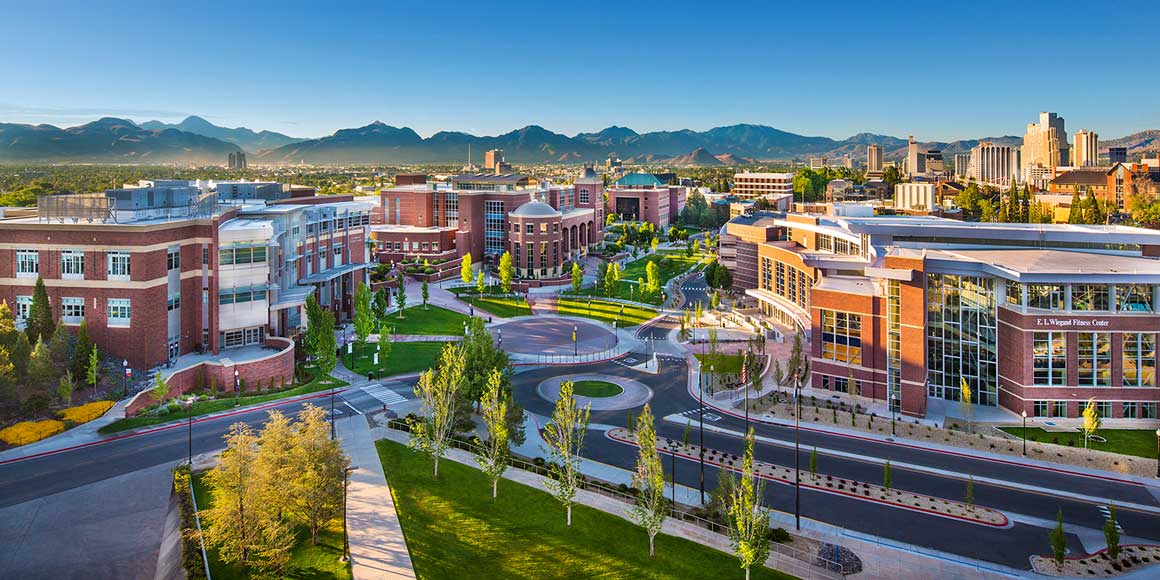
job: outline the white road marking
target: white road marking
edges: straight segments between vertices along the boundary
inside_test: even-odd
[[[391,389],[382,383],[361,388],[362,390],[372,397],[387,405],[392,405],[401,403],[407,401],[406,397]]]

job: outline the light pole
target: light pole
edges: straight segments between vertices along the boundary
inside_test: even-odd
[[[123,396],[127,395],[128,383],[130,372],[127,359],[123,359],[122,365],[123,367]]]
[[[800,531],[800,439],[799,434],[801,406],[800,405],[800,379],[794,376],[794,403],[795,411],[794,416],[795,420],[794,433],[795,457],[795,528]]]
[[[572,332],[572,338],[574,345],[574,357],[578,355],[578,343],[577,339],[578,333],[578,325],[574,325]]]
[[[892,436],[896,436],[896,424],[898,409],[898,399],[896,394],[892,394],[891,397],[892,427]]]
[[[1022,455],[1026,457],[1026,444],[1027,440],[1026,425],[1027,413],[1025,409],[1021,411],[1022,423],[1022,444],[1023,446]]]
[[[705,502],[705,486],[704,479],[705,455],[703,433],[704,409],[703,399],[704,387],[704,381],[699,375],[699,387],[698,391],[699,407],[699,450],[700,472],[700,493],[702,506]]]
[[[1157,477],[1160,478],[1160,427],[1156,431],[1158,447],[1157,456]]]
[[[188,465],[192,467],[192,417],[193,401],[191,400],[186,403],[188,419]]]
[[[350,473],[359,469],[358,466],[349,466],[343,469],[344,480],[343,493],[343,555],[340,561],[347,562],[350,558],[350,554],[347,521],[347,489],[349,485],[349,479]]]
[[[235,390],[235,407],[240,406],[240,374],[236,366],[233,373],[234,378]]]

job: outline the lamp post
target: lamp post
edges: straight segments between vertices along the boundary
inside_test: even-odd
[[[795,411],[794,416],[795,420],[794,431],[795,459],[795,528],[800,531],[800,439],[799,435],[800,429],[800,380],[794,376],[794,403]]]
[[[129,370],[128,363],[127,359],[123,359],[122,365],[123,367],[123,395],[127,395],[128,384],[128,380],[130,376],[131,371]]]
[[[893,394],[891,395],[892,431],[892,436],[896,436],[896,423],[898,411],[898,401],[897,394]]]
[[[577,339],[578,335],[578,325],[574,325],[572,332],[572,338],[574,345],[574,357],[578,355],[578,343]]]
[[[1157,477],[1160,478],[1160,427],[1156,431],[1158,445],[1157,458]]]
[[[348,536],[347,519],[347,489],[349,485],[349,479],[350,473],[359,469],[359,466],[349,466],[343,469],[344,480],[343,491],[343,555],[340,561],[348,562],[350,558],[349,540]]]
[[[234,378],[235,390],[235,407],[240,406],[240,374],[236,366],[233,373]]]
[[[703,432],[704,410],[703,398],[704,388],[704,381],[699,376],[699,389],[698,393],[699,405],[699,451],[700,473],[700,489],[701,503],[705,504],[705,487],[704,478],[705,456]]]
[[[188,435],[188,459],[187,464],[192,467],[192,417],[193,401],[191,400],[186,403],[187,413]]]
[[[1022,447],[1023,445],[1022,454],[1024,456],[1026,456],[1026,441],[1027,443],[1026,425],[1027,413],[1025,409],[1021,411],[1022,423]]]

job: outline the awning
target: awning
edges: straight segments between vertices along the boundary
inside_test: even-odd
[[[367,263],[354,263],[332,268],[319,272],[313,274],[299,280],[299,284],[315,284],[328,281],[348,273],[364,269],[367,267]]]

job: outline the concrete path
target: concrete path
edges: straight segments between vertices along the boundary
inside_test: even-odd
[[[348,494],[347,520],[353,576],[354,580],[371,580],[416,578],[407,546],[395,508],[392,495],[365,416],[357,415],[337,422],[337,429],[344,451],[350,456],[351,465],[359,468],[351,473]]]

